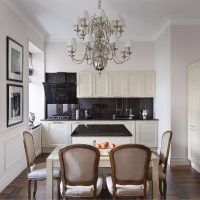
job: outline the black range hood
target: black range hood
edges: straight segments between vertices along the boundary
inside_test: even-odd
[[[45,93],[46,101],[47,104],[77,104],[78,100],[77,101],[76,88],[76,73],[68,73],[60,72],[58,73],[46,73],[46,82],[43,83]]]

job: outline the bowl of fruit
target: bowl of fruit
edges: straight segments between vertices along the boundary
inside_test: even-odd
[[[100,152],[101,156],[108,156],[111,149],[115,148],[116,146],[117,145],[112,143],[110,144],[109,142],[106,142],[102,143],[98,143],[96,146],[96,147]]]

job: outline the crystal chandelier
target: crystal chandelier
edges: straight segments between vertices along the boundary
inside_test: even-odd
[[[115,20],[109,21],[103,9],[101,9],[101,0],[98,0],[98,8],[97,13],[90,17],[88,11],[83,11],[83,15],[77,19],[73,26],[74,26],[75,30],[74,30],[77,34],[78,38],[84,41],[85,47],[83,57],[79,59],[76,58],[75,55],[77,48],[77,42],[75,38],[69,40],[67,47],[69,54],[73,62],[80,64],[86,60],[88,64],[93,66],[97,71],[102,71],[107,64],[109,60],[114,60],[114,63],[121,64],[127,61],[132,53],[131,51],[132,41],[126,41],[124,47],[120,50],[120,44],[119,39],[124,31],[125,23],[124,19],[119,12]],[[116,52],[121,51],[118,53]]]

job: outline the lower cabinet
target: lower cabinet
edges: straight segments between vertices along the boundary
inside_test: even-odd
[[[105,142],[109,142],[111,145],[112,143],[117,145],[118,147],[118,145],[127,144],[131,144],[132,142],[132,137],[72,137],[72,144],[87,144],[95,146],[97,144],[99,144]]]
[[[34,143],[34,147],[36,156],[39,156],[37,155],[41,154],[42,150],[41,139],[41,125],[39,125],[29,130],[30,133],[32,134]]]
[[[198,171],[199,173],[200,171],[200,150],[199,146],[200,140],[200,130],[199,130],[194,127],[190,127],[189,125],[188,134],[188,157],[191,162],[192,167]]]
[[[110,143],[114,143],[118,145],[123,144],[131,143],[142,144],[149,147],[153,150],[157,150],[158,142],[157,130],[158,122],[157,120],[152,120],[130,121],[119,121],[114,121],[46,121],[42,122],[42,144],[43,150],[48,148],[52,148],[60,145],[65,145],[73,143],[80,143],[93,145],[96,143],[101,143],[107,141]],[[132,133],[132,137],[71,137],[71,134],[74,130],[79,124],[124,124],[127,129]]]
[[[42,135],[43,133],[42,140],[42,147],[55,147],[59,145],[71,144],[71,124],[67,122],[46,122],[41,125],[43,125],[42,130]]]
[[[158,135],[157,133],[158,121],[154,120],[150,120],[146,121],[136,121],[136,142],[137,144],[141,144],[147,146],[152,149],[154,149],[156,150],[158,146]]]

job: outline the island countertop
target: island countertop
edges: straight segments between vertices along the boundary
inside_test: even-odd
[[[94,124],[90,125],[78,125],[78,127],[72,132],[71,136],[74,137],[110,137],[131,137],[132,135],[128,129],[122,124],[101,124],[103,125],[97,124]]]

